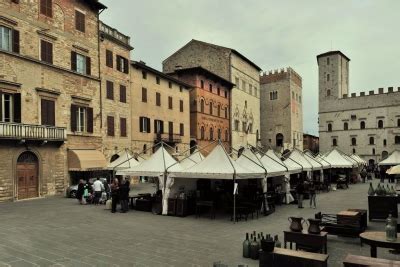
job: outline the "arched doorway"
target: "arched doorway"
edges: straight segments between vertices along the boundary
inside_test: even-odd
[[[283,144],[284,138],[283,134],[279,133],[276,135],[276,147],[283,147]]]
[[[18,200],[30,198],[34,198],[39,196],[39,190],[38,167],[38,159],[36,155],[31,152],[26,151],[19,156],[17,160],[17,169],[16,173],[17,181],[17,196]]]

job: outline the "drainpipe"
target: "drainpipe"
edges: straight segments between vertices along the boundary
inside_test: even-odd
[[[99,90],[100,98],[100,102],[99,100],[100,108],[99,114],[100,116],[100,129],[101,131],[103,126],[103,122],[102,101],[102,89],[101,70],[101,64],[100,45],[100,40],[101,42],[100,33],[100,14],[106,9],[102,9],[97,15],[98,33],[98,67],[100,83],[100,88],[99,86],[100,92]]]
[[[232,96],[234,88],[233,88],[234,86],[233,85],[229,93],[229,130],[230,142],[231,152],[232,150],[233,145],[232,136],[233,136],[232,131],[232,121],[233,123],[232,116],[232,107],[233,109],[232,102]],[[232,66],[231,67],[232,62],[231,57],[232,53],[230,50],[229,57],[229,82],[230,80],[232,84],[233,83],[232,78],[232,70],[231,72]]]

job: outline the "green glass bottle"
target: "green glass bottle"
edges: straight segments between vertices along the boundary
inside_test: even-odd
[[[259,255],[259,245],[255,236],[254,238],[250,244],[250,258],[256,260],[258,259]]]
[[[246,233],[246,238],[243,242],[243,257],[246,258],[250,258],[250,244],[249,235],[250,234]]]

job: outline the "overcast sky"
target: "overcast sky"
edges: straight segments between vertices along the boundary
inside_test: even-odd
[[[144,1],[134,0],[99,0],[109,8],[102,13],[101,20],[131,37],[131,44],[134,48],[132,55],[133,60],[143,60],[150,66],[160,70],[163,60],[192,39],[196,39],[236,49],[266,71],[290,66],[303,77],[303,93],[304,133],[318,134],[318,75],[316,55],[332,50],[340,50],[350,58],[350,92],[376,90],[380,87],[400,86],[400,22],[399,18],[400,0],[277,0],[273,1],[259,0],[148,0]]]

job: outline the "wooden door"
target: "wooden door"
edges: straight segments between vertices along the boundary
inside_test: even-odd
[[[17,167],[17,198],[20,199],[34,198],[39,196],[38,187],[38,163],[37,159],[35,155],[29,152],[25,152],[18,158]]]

